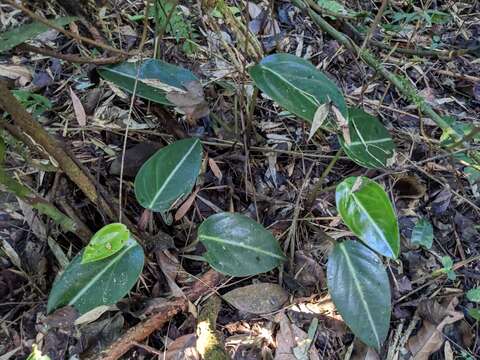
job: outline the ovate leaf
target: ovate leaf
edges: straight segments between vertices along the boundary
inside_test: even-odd
[[[327,269],[327,279],[329,291],[333,301],[339,313],[355,335],[365,344],[378,350],[386,338],[388,332],[391,312],[391,298],[389,280],[386,272],[377,255],[359,242],[349,240],[336,245],[328,260]]]
[[[434,236],[433,235],[433,228],[431,224],[428,220],[422,218],[418,220],[412,232],[411,239],[411,243],[415,245],[419,245],[424,247],[429,250],[432,246]]]
[[[33,23],[24,24],[7,31],[0,33],[0,53],[11,49],[19,45],[28,40],[32,39],[40,34],[49,30],[49,27],[39,22],[31,22]],[[62,17],[51,21],[52,23],[58,26],[62,27],[76,20],[76,17]]]
[[[249,285],[232,290],[224,295],[223,299],[239,310],[245,312],[256,314],[261,314],[270,313],[279,310],[288,299],[288,292],[279,285],[278,284],[262,283],[258,283]]]
[[[120,223],[114,223],[105,226],[97,232],[96,232],[83,252],[82,261],[83,264],[100,260],[108,257],[119,251],[130,237],[130,233],[126,226]]]
[[[353,233],[374,250],[387,257],[395,258],[399,255],[400,243],[398,224],[395,212],[388,196],[380,185],[373,181],[365,177],[349,177],[339,184],[336,189],[336,205],[339,213],[345,223]]]
[[[211,216],[202,223],[198,230],[198,235],[199,239],[207,249],[204,257],[213,268],[222,273],[233,276],[243,276],[254,275],[268,271],[280,265],[285,259],[278,242],[273,235],[260,224],[245,216],[240,214],[228,213],[220,213]]]
[[[393,161],[395,154],[395,146],[389,133],[378,119],[360,109],[348,109],[348,121],[350,141],[346,141],[339,135],[340,143],[348,157],[358,164],[367,168],[383,168],[389,166]]]
[[[323,104],[331,102],[346,116],[347,114],[347,109],[344,98],[339,88],[328,77],[318,70],[308,61],[290,54],[274,54],[266,57],[258,64],[254,66],[250,69],[250,74],[256,86],[285,109],[303,119],[309,122],[313,121],[317,109]]]
[[[476,303],[480,303],[480,288],[475,288],[468,290],[468,292],[466,294],[468,300]]]
[[[114,304],[124,296],[130,290],[137,280],[143,268],[144,260],[144,256],[143,251],[136,241],[130,238],[122,249],[110,257],[97,261],[84,264],[81,263],[83,252],[79,253],[70,263],[60,277],[55,280],[49,296],[47,307],[47,312],[49,313],[60,307],[69,305],[74,307],[80,314],[84,314],[92,309],[101,305],[110,305]]]
[[[120,64],[101,67],[98,71],[103,78],[111,82],[130,93],[134,93],[136,79],[138,75],[136,91],[136,96],[158,103],[173,106],[173,104],[166,98],[166,94],[173,91],[180,92],[186,92],[184,86],[193,81],[199,81],[193,73],[186,69],[155,59],[148,59],[147,61],[134,63],[130,62],[125,62]]]
[[[136,177],[134,187],[137,200],[143,207],[156,212],[164,212],[168,210],[174,202],[182,196],[191,192],[199,172],[201,163],[202,149],[199,139],[192,138],[177,141],[174,143],[159,150],[143,164]]]

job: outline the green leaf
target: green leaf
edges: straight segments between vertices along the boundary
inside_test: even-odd
[[[350,16],[355,16],[359,14],[359,13],[352,11],[351,10],[346,8],[343,4],[337,1],[333,0],[317,0],[317,3],[320,7],[333,14]],[[334,19],[335,19],[335,17],[330,15],[331,14],[326,14],[328,15]]]
[[[0,53],[11,49],[19,45],[28,40],[32,39],[40,34],[49,30],[49,27],[41,23],[37,22],[33,22],[31,23],[25,24],[4,32],[0,33]],[[51,21],[52,23],[58,26],[64,26],[78,19],[77,17],[62,17]]]
[[[309,62],[301,58],[288,54],[274,54],[266,57],[258,64],[250,68],[249,72],[256,86],[285,109],[303,119],[311,123],[319,106],[331,102],[337,107],[345,117],[347,114],[347,109],[344,98],[339,88],[330,79],[317,69]]]
[[[433,232],[433,228],[431,224],[428,220],[422,218],[418,220],[412,232],[411,239],[411,243],[415,245],[420,245],[428,249],[432,248],[433,238],[434,240]]]
[[[449,256],[444,256],[441,258],[441,262],[443,266],[444,270],[448,271],[451,270],[452,270],[453,265],[453,261],[451,257]]]
[[[348,110],[349,133],[351,142],[347,144],[343,138],[339,136],[340,143],[348,157],[358,164],[367,168],[384,168],[390,165],[394,158],[395,154],[395,146],[389,133],[377,118],[360,109],[351,109]]]
[[[47,355],[43,355],[41,351],[38,348],[36,344],[33,344],[32,348],[32,352],[29,355],[26,360],[51,360],[51,358]]]
[[[378,350],[386,338],[388,332],[391,312],[391,301],[390,286],[387,274],[377,255],[359,242],[349,240],[336,245],[328,260],[327,269],[327,279],[329,291],[333,301],[339,313],[355,335],[365,344]]]
[[[113,255],[105,259],[85,264],[81,263],[83,252],[79,253],[70,263],[60,277],[55,280],[49,296],[47,307],[48,314],[57,308],[69,305],[74,307],[81,315],[92,309],[101,305],[110,305],[114,304],[124,296],[134,285],[142,271],[144,262],[144,257],[143,250],[134,239],[130,238],[122,249]]]
[[[193,81],[198,81],[198,79],[193,73],[186,69],[155,59],[149,59],[141,63],[124,62],[120,64],[102,67],[98,69],[99,74],[106,80],[111,82],[130,93],[134,93],[135,83],[138,75],[136,94],[137,96],[161,104],[173,106],[171,102],[167,100],[166,95],[169,91],[184,91],[183,85]]]
[[[343,220],[350,230],[371,248],[381,254],[388,257],[395,258],[399,255],[400,243],[398,224],[395,212],[388,196],[380,185],[373,181],[365,177],[349,177],[339,184],[336,189],[336,203],[337,209]]]
[[[200,170],[202,151],[200,140],[196,138],[190,138],[181,140],[159,150],[142,165],[135,179],[135,193],[137,200],[143,207],[156,212],[165,212],[181,197],[191,192]]]
[[[103,227],[103,228],[96,232],[83,252],[82,260],[82,264],[97,261],[108,257],[119,251],[130,237],[130,232],[124,224],[118,223],[113,223]]]
[[[476,308],[475,308],[468,309],[468,311],[469,316],[470,316],[477,321],[480,321],[480,309]]]
[[[235,276],[245,276],[254,275],[268,271],[280,265],[285,259],[278,242],[272,234],[261,225],[253,220],[241,214],[229,213],[226,212],[213,215],[206,219],[201,225],[198,230],[198,237],[208,251],[203,255],[208,263],[216,270],[224,274]]]
[[[468,291],[466,295],[468,300],[476,303],[480,303],[480,288],[473,288]]]

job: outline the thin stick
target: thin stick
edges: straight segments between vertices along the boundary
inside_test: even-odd
[[[369,41],[374,31],[379,24],[383,15],[384,12],[388,4],[388,0],[383,0],[379,10],[378,11],[370,28],[369,29],[367,34],[361,46],[360,51],[360,52],[365,48]]]

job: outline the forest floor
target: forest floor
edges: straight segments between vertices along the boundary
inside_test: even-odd
[[[251,303],[265,291],[263,285],[254,289],[235,306],[223,301],[217,310],[216,330],[231,359],[411,359],[421,343],[422,351],[414,359],[480,359],[479,326],[471,311],[479,305],[465,295],[480,284],[480,172],[460,157],[478,146],[475,138],[454,153],[442,147],[442,130],[429,118],[422,115],[393,85],[315,24],[308,14],[287,1],[251,3],[236,1],[228,2],[237,26],[209,2],[159,2],[167,11],[145,22],[145,1],[119,0],[101,10],[101,21],[91,21],[111,46],[133,54],[141,45],[142,49],[130,59],[156,58],[191,70],[202,82],[210,115],[194,121],[173,110],[130,95],[97,75],[98,63],[80,63],[31,52],[21,46],[0,54],[0,80],[21,91],[16,96],[50,134],[60,141],[114,205],[120,200],[124,216],[144,234],[145,266],[138,282],[123,300],[80,325],[73,325],[76,316],[68,312],[46,316],[46,304],[53,282],[62,265],[79,252],[86,242],[78,234],[67,232],[0,185],[0,273],[0,360],[25,359],[36,343],[52,360],[96,354],[144,319],[152,302],[172,298],[171,279],[183,290],[210,267],[198,257],[205,251],[201,244],[194,242],[198,225],[211,214],[223,211],[236,211],[259,221],[278,238],[288,258],[283,269],[245,278],[226,277],[141,342],[131,343],[125,359],[200,359],[195,343],[198,314],[212,293],[223,294],[246,285],[261,283],[280,284],[288,296],[288,301],[267,314],[252,314]],[[389,1],[380,19],[374,24],[381,2],[360,0],[343,4],[335,1],[318,1],[329,6],[323,15],[333,27],[363,45],[359,34],[371,34],[366,45],[390,71],[406,76],[435,111],[450,119],[452,127],[459,129],[480,127],[480,3],[476,1]],[[335,185],[347,177],[361,175],[375,180],[384,187],[395,207],[401,234],[401,254],[397,260],[385,261],[392,291],[392,314],[388,338],[379,352],[357,342],[330,300],[325,272],[332,239],[343,239],[352,235],[343,224],[335,206]],[[246,69],[268,54],[284,52],[308,59],[341,88],[349,105],[362,108],[380,119],[396,142],[396,160],[388,169],[364,169],[339,152],[338,137],[319,131],[309,140],[310,127],[255,89]],[[14,128],[10,115],[0,112],[0,133],[7,146],[3,167],[7,174],[85,225],[84,233],[91,234],[110,222],[108,214],[84,194],[40,145]],[[200,136],[205,158],[196,187],[185,206],[175,208],[170,221],[157,214],[148,216],[134,198],[133,179],[141,164],[156,150],[180,138]],[[27,43],[59,53],[94,59],[117,55],[51,29]],[[27,14],[1,1],[0,6],[0,30],[7,30],[32,20]],[[411,243],[412,229],[421,218],[433,224],[434,244],[428,249]],[[52,2],[38,2],[30,7],[37,15],[51,19],[67,13]],[[308,355],[291,353],[307,335],[313,319],[318,320]],[[80,20],[69,26],[71,33],[92,38],[92,33]],[[256,54],[241,40],[245,33],[261,45],[261,54]],[[435,53],[403,53],[401,49],[429,48]],[[126,150],[121,180],[120,175],[124,145]]]

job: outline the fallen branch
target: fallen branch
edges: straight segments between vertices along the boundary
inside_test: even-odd
[[[65,173],[84,193],[91,202],[100,207],[111,220],[117,219],[113,209],[109,205],[107,200],[98,192],[96,187],[87,175],[67,153],[60,142],[54,138],[36,121],[32,117],[22,106],[11,93],[4,81],[0,82],[0,107],[10,114],[16,126],[37,143],[44,148],[47,154],[57,161],[60,167]]]
[[[119,358],[135,346],[136,343],[144,341],[151,334],[155,331],[161,328],[177,314],[188,309],[188,301],[193,301],[208,293],[223,280],[224,276],[213,270],[209,270],[195,282],[191,289],[186,294],[186,299],[182,298],[178,298],[166,303],[162,306],[152,315],[148,318],[129,330],[106,349],[99,354],[89,359],[94,360],[115,360]]]

